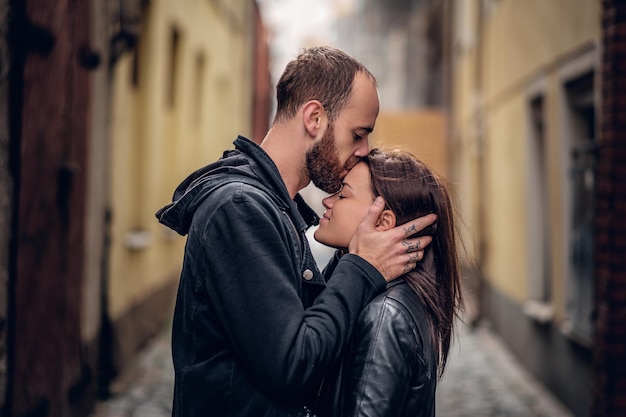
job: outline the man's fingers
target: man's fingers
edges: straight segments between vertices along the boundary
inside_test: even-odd
[[[384,253],[385,249],[383,248],[381,253],[377,254],[380,244],[385,242],[385,240],[389,241],[389,239],[381,239],[379,234],[376,230],[376,224],[380,215],[384,209],[385,205],[383,198],[379,196],[375,200],[369,209],[367,214],[358,227],[357,232],[352,238],[349,244],[349,252],[361,256],[373,265],[380,271],[384,264],[386,257]],[[382,262],[378,263],[376,257],[382,255]],[[390,248],[387,245],[387,250]]]
[[[406,252],[408,253],[415,252],[419,250],[420,250],[421,244],[421,243],[419,239],[415,239],[415,243],[412,243],[408,240],[404,240],[402,241],[402,245],[406,248]]]
[[[418,262],[422,259],[424,255],[424,250],[420,250],[412,253],[409,253],[407,262],[404,268],[404,273],[407,273],[416,267]]]
[[[370,207],[366,216],[362,223],[369,224],[371,227],[371,229],[374,229],[377,221],[380,215],[384,209],[384,201],[382,197],[378,196]]]
[[[422,230],[436,221],[436,215],[431,213],[416,219],[412,221],[396,227],[396,229],[402,230],[403,234],[407,237],[412,235]]]
[[[410,253],[409,255],[408,262],[411,263],[415,263],[422,259],[424,254],[424,251],[416,251],[418,252]]]
[[[369,210],[368,214],[375,215],[377,219],[378,217],[382,212],[384,208],[384,200],[382,197],[378,196],[374,201]]]
[[[425,247],[429,245],[432,241],[432,236],[422,236],[418,238],[408,239],[402,240],[402,244],[405,249],[407,253],[421,252],[423,256],[423,251]]]
[[[431,236],[410,237],[436,222],[436,216],[431,214],[415,219],[407,223],[385,231],[377,231],[376,224],[385,207],[384,199],[378,196],[370,207],[366,216],[360,224],[349,245],[349,252],[358,255],[367,261],[378,270],[388,282],[413,269],[424,257],[424,249],[433,241]]]

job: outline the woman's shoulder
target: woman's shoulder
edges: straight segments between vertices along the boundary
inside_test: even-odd
[[[410,316],[421,313],[423,309],[422,303],[418,296],[404,280],[399,279],[393,282],[394,285],[388,285],[386,289],[378,295],[364,308],[363,312],[370,316],[375,316],[381,314],[384,310],[388,313],[394,312],[397,314]]]
[[[369,305],[373,308],[380,308],[386,305],[405,309],[413,313],[422,315],[424,313],[424,307],[421,299],[404,279],[400,278],[388,284],[385,290],[371,301]]]
[[[373,299],[363,310],[359,321],[361,326],[376,323],[380,325],[384,324],[397,329],[404,328],[418,334],[421,339],[427,332],[429,319],[426,312],[424,305],[421,300],[412,288],[402,279],[398,279],[387,286],[386,290]]]

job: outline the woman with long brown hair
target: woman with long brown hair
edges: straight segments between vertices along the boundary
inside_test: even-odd
[[[386,230],[428,213],[436,213],[437,222],[417,235],[430,235],[433,240],[424,252],[424,258],[398,279],[388,284],[386,291],[370,302],[361,314],[350,345],[336,369],[326,377],[312,405],[312,411],[318,416],[434,416],[437,381],[444,371],[452,336],[455,317],[462,305],[453,208],[449,190],[444,180],[418,159],[406,151],[373,149],[366,160],[356,165],[344,179],[342,189],[322,201],[326,210],[315,233],[315,239],[339,250],[324,272],[328,276],[354,234],[359,223],[376,197],[380,196],[386,201],[386,208],[378,219],[377,228]],[[413,237],[409,229],[406,237]],[[407,259],[413,265],[416,259]]]

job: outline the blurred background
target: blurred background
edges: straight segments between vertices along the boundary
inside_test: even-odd
[[[167,337],[185,240],[157,223],[153,213],[170,200],[174,188],[188,173],[218,158],[239,133],[260,143],[269,127],[274,112],[274,86],[285,64],[304,47],[322,44],[337,45],[364,63],[378,79],[382,109],[371,142],[398,145],[421,157],[452,183],[462,223],[466,331],[485,326],[524,371],[573,416],[626,416],[626,74],[626,3],[619,0],[281,0],[10,0],[0,4],[0,416],[90,416],[97,404],[111,397],[119,380],[149,346]],[[321,193],[308,187],[303,196],[320,212]],[[311,242],[322,265],[329,252]]]

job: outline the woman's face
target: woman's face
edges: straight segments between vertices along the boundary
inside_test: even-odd
[[[367,213],[374,200],[374,196],[371,187],[369,166],[365,163],[360,162],[350,170],[344,179],[342,189],[337,193],[323,199],[323,204],[326,209],[314,234],[315,239],[319,242],[335,248],[347,248],[352,237],[355,233],[358,226]]]

